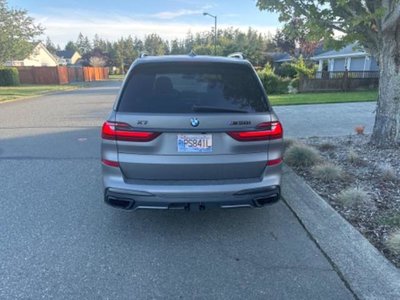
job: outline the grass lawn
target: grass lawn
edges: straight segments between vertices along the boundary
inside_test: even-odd
[[[122,81],[124,79],[125,75],[109,75],[109,79],[112,80],[120,80]]]
[[[79,84],[70,84],[68,85],[24,85],[8,87],[0,87],[0,103],[6,101],[19,99],[24,98],[32,97],[48,93],[59,91],[72,90],[83,86]]]
[[[354,102],[376,101],[378,96],[378,90],[371,90],[369,91],[340,92],[311,93],[292,94],[274,95],[270,95],[269,98],[272,104],[276,106],[281,105],[289,105],[312,104],[341,103]]]

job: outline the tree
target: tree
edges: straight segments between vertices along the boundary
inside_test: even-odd
[[[78,51],[78,48],[73,41],[68,41],[65,47],[65,50],[68,51]]]
[[[35,38],[43,33],[43,28],[39,25],[35,24],[33,18],[29,16],[26,10],[9,8],[6,0],[0,0],[0,65],[5,63],[7,61],[17,59],[23,59],[29,55],[35,46],[34,43]]]
[[[83,34],[81,33],[79,33],[77,40],[75,44],[78,50],[81,54],[83,56],[87,54],[92,50],[92,46],[87,36],[83,36]]]
[[[106,65],[106,61],[103,57],[97,56],[92,56],[91,58],[90,56],[89,62],[91,66],[96,67],[104,67]]]
[[[278,30],[273,38],[274,43],[275,43],[277,50],[284,52],[289,53],[292,55],[296,54],[295,53],[296,47],[296,41],[292,38],[287,35],[284,30]]]
[[[379,94],[374,127],[371,141],[381,147],[400,146],[400,0],[339,0],[335,1],[329,0],[258,0],[257,5],[260,10],[267,10],[280,13],[280,20],[287,24],[295,20],[301,20],[302,29],[307,31],[310,38],[316,39],[322,39],[339,48],[348,43],[356,41],[378,59],[380,68]]]
[[[54,54],[56,53],[57,49],[53,42],[51,41],[50,37],[47,36],[45,45],[47,50],[51,53]]]
[[[169,53],[169,47],[168,45],[159,35],[155,34],[151,34],[147,36],[146,35],[144,43],[144,47],[147,53],[151,55],[164,55]]]

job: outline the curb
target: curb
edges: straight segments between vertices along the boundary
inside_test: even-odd
[[[400,299],[400,271],[385,258],[369,241],[341,216],[323,199],[305,183],[305,181],[295,174],[286,164],[283,169],[282,197],[321,250],[326,256],[347,286],[358,299]]]

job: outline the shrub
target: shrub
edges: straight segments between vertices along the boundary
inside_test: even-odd
[[[340,179],[342,175],[342,170],[338,167],[334,165],[330,164],[324,164],[322,165],[317,166],[313,169],[313,173],[315,177],[320,179],[326,182],[331,182],[335,180]]]
[[[268,73],[263,70],[259,72],[258,71],[258,75],[264,87],[264,88],[268,94],[274,94],[276,90],[276,88],[278,84],[278,76],[273,73]]]
[[[348,154],[347,158],[350,163],[354,165],[358,165],[360,166],[364,164],[365,163],[360,157],[354,150],[350,150]]]
[[[299,78],[294,78],[290,81],[290,85],[294,88],[298,89],[300,84],[299,82]]]
[[[397,179],[396,171],[394,169],[390,164],[384,164],[379,167],[381,174],[382,180],[387,181],[396,181]]]
[[[300,56],[300,58],[293,63],[292,64],[293,68],[296,70],[297,74],[296,78],[297,77],[298,78],[302,76],[307,77],[311,77],[315,75],[317,70],[317,68],[315,64],[307,65],[302,56]]]
[[[295,77],[297,73],[296,68],[290,63],[286,63],[288,62],[284,63],[275,70],[275,74],[281,77],[294,78],[296,78]]]
[[[343,206],[347,207],[356,208],[362,206],[360,205],[371,203],[371,200],[367,192],[362,189],[358,188],[349,188],[349,189],[342,191],[338,196],[338,200]]]
[[[286,151],[285,156],[285,162],[290,165],[296,167],[308,167],[312,166],[316,164],[322,159],[316,150],[310,147],[303,144],[294,144]]]
[[[283,94],[288,92],[288,87],[290,80],[289,78],[282,78],[273,73],[267,72],[263,70],[257,73],[268,95],[269,94]]]
[[[391,234],[387,242],[387,245],[390,250],[395,253],[400,255],[400,230],[397,230],[397,231]]]
[[[297,142],[295,139],[288,138],[284,138],[283,142],[285,151],[292,146]]]
[[[20,84],[19,78],[19,74],[17,69],[15,68],[0,68],[0,86],[16,86]]]
[[[400,227],[400,213],[395,213],[395,214],[388,216],[387,216],[380,218],[379,223],[385,225]]]

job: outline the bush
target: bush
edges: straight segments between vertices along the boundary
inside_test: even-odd
[[[310,147],[303,144],[294,144],[286,151],[285,156],[285,162],[291,166],[298,167],[309,167],[314,165],[321,161],[321,157],[315,149]]]
[[[296,78],[297,77],[298,78],[302,76],[307,77],[311,77],[315,75],[317,70],[317,66],[313,63],[311,65],[307,65],[302,56],[300,56],[300,58],[292,64],[293,68],[296,70],[297,74]]]
[[[396,171],[394,169],[390,164],[383,164],[379,167],[381,174],[381,176],[384,181],[396,181],[397,179]]]
[[[358,188],[350,188],[348,189],[343,191],[338,195],[338,199],[340,203],[346,207],[358,208],[364,204],[368,204],[372,202],[367,192],[362,189]]]
[[[387,245],[388,247],[392,252],[400,255],[400,232],[399,230],[391,234],[387,242]]]
[[[360,166],[365,165],[365,161],[363,161],[361,157],[353,150],[350,150],[347,156],[348,161],[352,164],[358,166]]]
[[[299,89],[299,78],[295,78],[291,80],[289,84],[288,89],[290,94],[297,94]]]
[[[15,68],[0,68],[0,86],[16,86],[20,84],[19,78],[19,74],[17,69]]]
[[[282,78],[278,76],[272,72],[265,71],[265,69],[258,72],[258,75],[268,95],[269,94],[281,94],[288,93],[288,87],[290,82],[290,78]]]
[[[324,181],[325,182],[331,182],[335,180],[340,179],[342,175],[342,172],[340,168],[334,165],[330,164],[326,164],[317,166],[313,169],[313,173],[315,177],[320,179]]]
[[[295,78],[297,74],[296,68],[290,63],[283,63],[282,65],[277,68],[276,67],[275,74],[281,77],[291,78]]]
[[[284,138],[283,141],[284,147],[284,151],[285,151],[291,147],[298,142],[294,139],[288,138]]]

